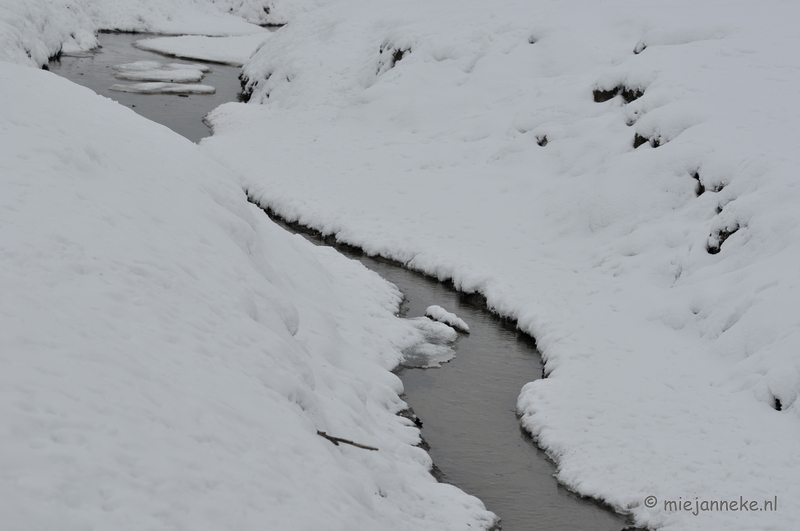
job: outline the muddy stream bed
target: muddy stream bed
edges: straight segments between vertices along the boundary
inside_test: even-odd
[[[619,531],[626,526],[626,520],[612,511],[572,493],[558,484],[554,478],[555,467],[520,427],[516,412],[516,400],[523,385],[542,376],[541,360],[533,339],[517,330],[514,322],[501,319],[487,310],[482,297],[459,293],[449,285],[406,269],[394,262],[366,256],[356,249],[335,245],[340,252],[360,262],[397,286],[405,296],[400,313],[404,317],[422,316],[429,305],[439,305],[461,317],[470,326],[470,335],[461,334],[455,345],[456,357],[439,368],[397,370],[405,386],[405,399],[423,423],[422,432],[440,480],[453,484],[478,497],[501,518],[502,529],[506,531],[563,530]],[[196,142],[211,133],[201,119],[219,104],[238,100],[238,67],[214,64],[202,82],[217,88],[214,95],[193,94],[188,96],[136,94],[110,91],[109,86],[120,82],[114,78],[114,65],[146,60],[167,63],[177,60],[135,48],[132,42],[149,36],[126,34],[101,34],[100,39],[103,48],[98,51],[51,62],[50,70],[116,101]],[[300,233],[317,245],[334,243],[300,228],[282,224],[288,230]]]

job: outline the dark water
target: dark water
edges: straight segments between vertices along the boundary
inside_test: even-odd
[[[49,68],[53,72],[133,109],[143,116],[168,127],[194,142],[210,135],[210,130],[202,121],[203,117],[219,105],[236,100],[240,87],[238,76],[240,68],[227,65],[207,63],[212,69],[199,83],[214,86],[216,94],[194,94],[184,97],[175,95],[139,94],[110,91],[109,87],[115,84],[129,84],[134,82],[115,79],[114,65],[146,60],[152,60],[167,63],[177,62],[184,63],[198,62],[172,58],[135,48],[134,41],[156,36],[147,34],[100,34],[99,39],[102,49],[79,56],[64,56],[49,63]]]
[[[461,334],[455,345],[456,357],[439,368],[423,369],[402,369],[398,372],[405,386],[405,400],[423,422],[422,435],[430,447],[429,451],[444,480],[481,499],[488,509],[500,516],[503,531],[565,531],[569,530],[618,531],[627,526],[625,518],[588,500],[583,499],[560,486],[553,476],[556,468],[520,427],[516,412],[516,400],[523,385],[542,376],[542,363],[533,339],[517,330],[514,322],[500,319],[486,309],[481,297],[459,293],[447,284],[406,269],[391,261],[366,256],[357,250],[337,246],[340,252],[359,261],[397,286],[406,296],[400,311],[403,317],[423,317],[428,306],[437,304],[461,317],[470,327],[470,335]],[[325,245],[322,238],[283,224],[288,230],[299,232],[315,244]]]
[[[553,477],[554,466],[521,429],[516,414],[516,400],[522,385],[541,376],[541,360],[532,339],[516,330],[514,323],[501,320],[485,309],[480,298],[459,293],[447,285],[403,268],[392,262],[368,257],[357,251],[339,246],[339,250],[362,263],[399,287],[406,297],[401,312],[406,317],[422,316],[429,305],[437,304],[457,314],[469,324],[471,333],[456,340],[456,358],[437,369],[403,369],[398,372],[405,385],[405,399],[423,422],[422,435],[430,446],[430,454],[445,480],[478,497],[501,518],[504,531],[619,531],[627,524],[624,518],[560,487]],[[59,63],[51,63],[51,70],[135,109],[144,116],[165,125],[195,141],[210,134],[200,119],[217,105],[236,100],[238,89],[238,68],[219,65],[202,82],[217,87],[215,96],[195,95],[188,97],[128,94],[108,91],[108,87],[116,82],[111,69],[116,64],[145,60],[173,61],[136,48],[130,44],[144,35],[101,34],[102,51],[83,57],[63,57]],[[304,234],[312,243],[327,244],[320,237]]]

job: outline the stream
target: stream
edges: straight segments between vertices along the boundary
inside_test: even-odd
[[[580,497],[558,484],[554,477],[555,466],[521,428],[516,413],[516,401],[523,384],[541,377],[542,363],[533,339],[517,330],[515,322],[502,319],[488,311],[481,296],[460,293],[447,284],[406,269],[394,262],[365,255],[356,249],[335,244],[340,252],[360,262],[397,286],[405,296],[400,312],[403,317],[423,316],[428,305],[439,305],[465,319],[470,328],[470,335],[461,334],[455,344],[456,358],[438,368],[397,370],[405,386],[404,399],[423,422],[422,433],[437,469],[436,477],[482,499],[488,509],[500,516],[503,531],[566,530],[618,531],[626,526],[625,518],[594,502]],[[196,142],[211,133],[201,119],[219,104],[236,101],[239,88],[237,67],[214,64],[202,82],[218,89],[214,95],[150,95],[108,91],[111,85],[119,82],[114,76],[114,66],[144,60],[170,62],[175,60],[133,47],[132,42],[149,36],[140,34],[101,34],[99,38],[103,48],[96,52],[63,58],[50,64],[50,70],[116,101]],[[329,245],[333,240],[275,220],[291,232],[298,232],[317,245]]]

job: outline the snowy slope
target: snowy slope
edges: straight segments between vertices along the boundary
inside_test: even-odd
[[[526,386],[518,401],[523,423],[559,464],[558,478],[577,491],[633,512],[638,523],[668,529],[789,529],[800,517],[800,457],[793,443],[800,435],[796,398],[800,385],[800,269],[800,187],[796,124],[800,122],[800,45],[795,27],[800,7],[792,2],[757,3],[672,0],[656,4],[624,0],[560,3],[538,1],[454,2],[338,0],[299,15],[272,37],[244,67],[251,93],[250,104],[227,104],[212,114],[215,134],[200,147],[236,171],[248,192],[280,214],[440,278],[451,278],[462,290],[483,292],[496,312],[518,318],[520,327],[534,335],[547,361],[548,378]],[[778,511],[690,513],[665,509],[664,500],[739,500],[779,500]],[[649,494],[660,500],[654,509],[642,504]]]
[[[393,315],[401,297],[395,288],[358,264],[279,229],[247,200],[229,172],[202,154],[195,144],[113,102],[46,72],[0,62],[0,100],[7,103],[0,107],[0,413],[0,521],[4,530],[61,529],[209,529],[342,529],[458,529],[487,527],[492,518],[479,501],[451,486],[437,483],[427,470],[431,459],[416,445],[420,434],[410,421],[394,414],[403,408],[400,380],[387,370],[401,361],[400,349],[421,341],[423,332]],[[322,439],[318,430],[380,449],[370,451]]]

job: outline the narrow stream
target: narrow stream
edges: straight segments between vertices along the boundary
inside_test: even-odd
[[[343,254],[360,262],[397,286],[405,294],[400,313],[404,317],[423,317],[428,306],[435,304],[455,313],[470,326],[470,334],[461,334],[455,345],[456,357],[439,368],[421,369],[400,369],[398,373],[404,384],[406,401],[423,422],[422,433],[441,480],[451,483],[480,498],[488,508],[500,517],[503,531],[579,531],[618,531],[626,527],[625,518],[592,501],[580,497],[558,484],[554,477],[555,467],[520,426],[516,412],[516,400],[523,385],[541,377],[542,361],[533,339],[517,329],[515,322],[499,318],[488,310],[482,296],[459,293],[451,285],[404,268],[398,263],[377,257],[369,257],[357,249],[335,244],[332,237],[324,239],[312,232],[273,219],[286,229],[302,235],[316,245],[332,245]]]
[[[355,249],[336,245],[340,252],[359,261],[399,287],[405,297],[401,310],[403,317],[423,316],[428,305],[437,304],[456,314],[468,323],[472,333],[460,336],[455,345],[456,358],[437,369],[400,369],[398,373],[405,386],[405,399],[423,422],[422,432],[441,479],[478,497],[501,518],[503,531],[562,530],[620,531],[627,523],[623,517],[589,500],[583,499],[560,486],[554,479],[554,466],[521,429],[515,411],[517,397],[523,384],[541,377],[541,359],[532,339],[516,330],[515,323],[498,318],[486,309],[482,297],[460,294],[450,286],[406,269],[391,261],[369,257]],[[106,34],[100,36],[102,50],[79,57],[65,57],[49,66],[52,71],[115,100],[195,141],[210,134],[201,118],[219,104],[236,100],[238,88],[238,68],[215,64],[203,82],[217,87],[216,95],[143,95],[108,91],[108,87],[116,82],[112,69],[117,64],[146,60],[171,61],[159,55],[134,48],[131,44],[145,35]],[[287,230],[300,233],[318,246],[331,243],[309,232],[282,223]]]
[[[91,89],[96,93],[114,100],[151,120],[166,126],[195,143],[212,133],[202,120],[205,115],[221,104],[237,100],[240,84],[238,78],[240,67],[218,64],[208,64],[212,69],[202,80],[202,84],[214,86],[217,91],[213,94],[193,94],[186,97],[163,94],[146,94],[119,92],[109,90],[113,84],[126,83],[115,77],[115,66],[138,61],[158,61],[164,63],[198,63],[198,61],[185,61],[138,49],[133,46],[134,41],[157,36],[150,34],[111,33],[98,35],[102,49],[73,56],[64,56],[49,63],[50,71]]]

